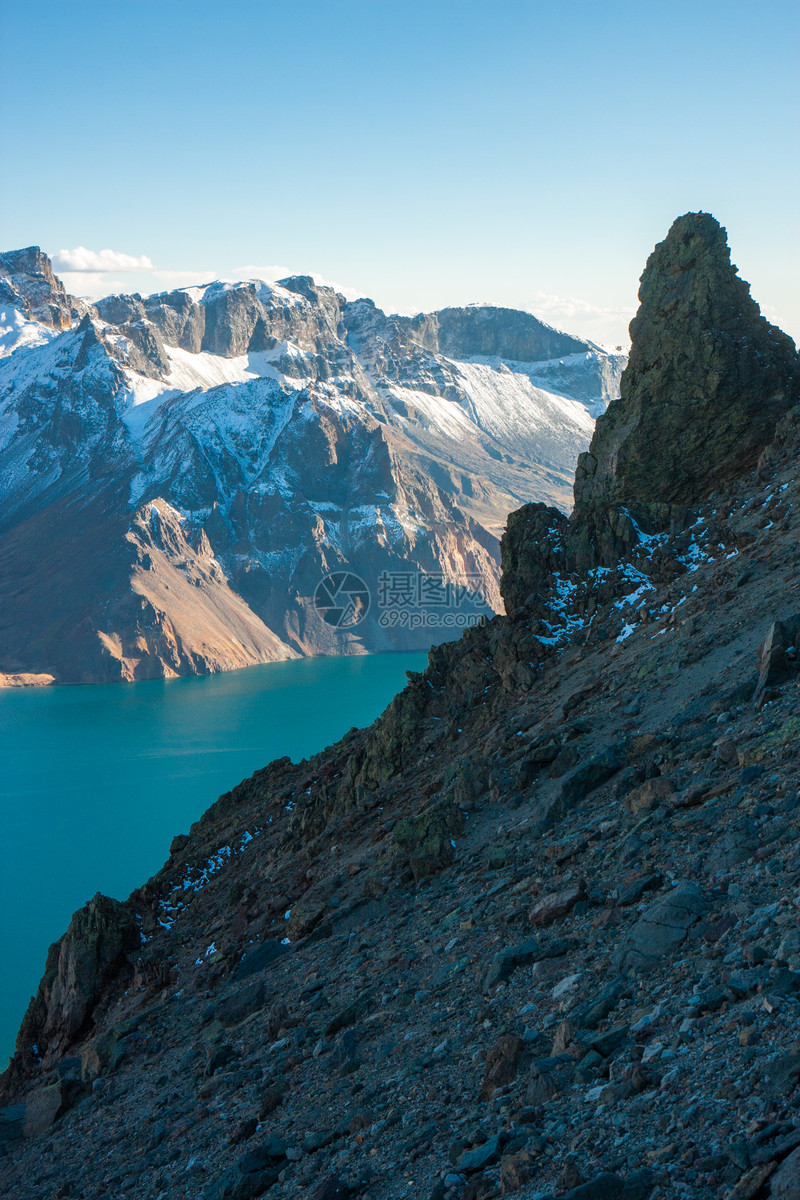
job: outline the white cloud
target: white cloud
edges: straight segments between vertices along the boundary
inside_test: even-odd
[[[327,280],[322,276],[317,273],[312,273],[312,277],[315,283],[319,286],[326,286],[331,288],[336,292],[342,295],[348,300],[353,301],[365,297],[366,293],[358,289],[351,287],[339,284],[334,281]]]
[[[627,328],[636,311],[634,307],[615,308],[598,306],[580,298],[569,296],[560,296],[537,290],[530,298],[529,309],[540,319],[572,334],[590,339],[601,344],[627,346],[629,339]]]
[[[191,270],[181,270],[159,269],[152,272],[153,279],[172,288],[177,288],[210,283],[218,278],[217,273],[210,269],[201,271]]]
[[[136,256],[109,249],[93,251],[81,245],[72,250],[62,249],[52,258],[55,271],[90,273],[153,271],[152,261],[146,255]]]
[[[630,320],[634,316],[635,308],[623,308],[615,309],[607,307],[601,307],[576,297],[563,297],[539,291],[534,293],[531,302],[531,308],[538,313],[546,313],[553,316],[570,318],[580,316],[592,316]]]
[[[267,282],[274,282],[281,278],[285,278],[297,273],[289,267],[275,264],[269,265],[251,265],[234,268],[230,278],[237,280],[259,279]]]

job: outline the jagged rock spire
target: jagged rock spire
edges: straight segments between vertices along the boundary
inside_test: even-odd
[[[632,342],[630,360],[621,380],[621,396],[598,421],[589,453],[581,457],[575,484],[576,509],[599,500],[692,505],[754,463],[781,418],[796,399],[797,358],[793,340],[766,320],[731,261],[725,231],[710,213],[688,213],[678,218],[648,259],[640,284],[640,307],[630,327]]]
[[[614,562],[636,538],[631,517],[650,531],[684,519],[689,509],[751,468],[771,438],[779,420],[798,399],[798,358],[792,339],[766,320],[731,261],[725,231],[710,213],[688,213],[678,218],[648,259],[639,286],[640,307],[630,327],[633,348],[621,382],[621,395],[598,420],[589,451],[579,457],[574,489],[575,505],[566,546],[572,566],[580,569]]]

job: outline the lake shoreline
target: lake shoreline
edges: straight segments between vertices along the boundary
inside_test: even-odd
[[[387,653],[371,655],[321,656],[257,665],[234,671],[129,684],[81,684],[0,690],[0,816],[4,830],[5,869],[0,875],[0,945],[5,961],[0,997],[0,1055],[10,1054],[25,1008],[42,975],[48,946],[64,932],[73,913],[98,891],[122,900],[159,870],[168,857],[170,841],[200,817],[223,794],[274,759],[287,756],[298,762],[339,740],[353,726],[368,726],[406,684],[406,670],[423,670],[427,653]]]

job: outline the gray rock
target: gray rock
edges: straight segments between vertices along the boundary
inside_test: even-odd
[[[709,910],[710,903],[695,884],[682,884],[667,895],[654,901],[648,908],[634,927],[629,938],[614,956],[614,967],[623,974],[640,974],[652,969],[656,964],[669,955],[684,941],[690,928]]]
[[[476,1173],[500,1161],[501,1152],[503,1143],[501,1135],[495,1135],[479,1146],[464,1152],[459,1159],[456,1165],[456,1170],[468,1174]]]
[[[546,941],[534,937],[520,944],[504,949],[495,955],[484,973],[481,986],[484,992],[488,991],[499,982],[507,980],[520,967],[547,959],[560,957],[568,953],[579,944],[574,938],[556,938]]]
[[[358,996],[349,1004],[337,1013],[328,1024],[324,1032],[326,1037],[333,1037],[342,1030],[354,1025],[360,1018],[368,1012],[374,1000],[374,993],[371,989]]]
[[[51,1127],[68,1107],[65,1090],[59,1082],[35,1089],[27,1098],[24,1108],[23,1132],[26,1138],[37,1137]]]
[[[610,1058],[622,1048],[630,1039],[630,1026],[626,1024],[614,1028],[592,1040],[590,1045],[593,1050],[604,1058]]]
[[[19,1104],[3,1107],[0,1111],[0,1157],[6,1148],[22,1139],[24,1132],[25,1104]]]
[[[771,1200],[800,1200],[800,1148],[797,1148],[786,1158],[772,1177],[769,1195]]]
[[[318,1184],[310,1195],[310,1200],[346,1200],[353,1195],[353,1191],[345,1181],[338,1176],[331,1175],[327,1177]]]
[[[595,1029],[613,1010],[622,999],[630,994],[631,986],[625,979],[620,977],[611,981],[591,1000],[577,1008],[571,1015],[571,1019],[576,1027],[591,1030]]]
[[[763,700],[766,690],[784,683],[795,674],[800,666],[800,612],[773,623],[759,649],[759,677],[754,698],[757,704]]]
[[[566,777],[561,785],[558,808],[558,815],[563,815],[583,799],[592,791],[612,777],[629,762],[624,743],[617,743],[607,747],[577,767]]]
[[[332,1060],[338,1067],[340,1074],[349,1074],[356,1070],[361,1065],[358,1050],[358,1042],[353,1029],[345,1029],[337,1036],[332,1053]]]
[[[245,978],[262,970],[274,962],[283,955],[290,952],[291,947],[275,940],[265,940],[244,955],[233,971],[234,978],[239,979]]]
[[[552,1057],[535,1060],[532,1065],[530,1077],[525,1096],[525,1103],[536,1108],[544,1105],[554,1096],[568,1089],[572,1084],[576,1067],[574,1061],[569,1055],[557,1055]]]
[[[210,1185],[204,1193],[204,1200],[252,1200],[268,1191],[275,1183],[286,1159],[287,1145],[283,1140],[273,1135],[266,1140],[259,1146],[248,1152],[236,1165]]]
[[[765,1080],[767,1088],[772,1094],[787,1097],[793,1092],[800,1078],[800,1052],[792,1051],[785,1054],[780,1055],[767,1064],[765,1070]]]
[[[757,826],[751,818],[744,817],[734,821],[727,827],[719,840],[713,847],[706,861],[706,869],[711,873],[728,870],[752,857],[759,845]]]
[[[645,1170],[634,1173],[626,1182],[613,1173],[604,1173],[589,1182],[582,1184],[565,1194],[561,1200],[647,1200],[655,1185],[655,1180],[651,1172]]]
[[[603,1173],[591,1181],[579,1185],[565,1194],[563,1200],[623,1200],[625,1187],[623,1180],[613,1173]]]
[[[217,1004],[214,1009],[214,1016],[223,1026],[230,1027],[237,1025],[248,1016],[262,1008],[266,1001],[266,989],[262,980],[255,980]]]
[[[219,1070],[228,1065],[237,1055],[235,1048],[229,1044],[224,1044],[219,1046],[207,1048],[207,1059],[204,1073],[206,1077],[211,1077]]]

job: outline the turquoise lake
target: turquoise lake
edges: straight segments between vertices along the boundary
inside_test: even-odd
[[[405,684],[405,670],[422,670],[428,656],[418,653],[311,659],[265,665],[222,675],[133,684],[0,691],[0,948],[0,1071],[12,1052],[17,1029],[42,974],[48,946],[64,932],[72,914],[98,891],[122,900],[164,864],[172,837],[185,831],[223,793],[274,758],[287,755],[297,762],[336,740],[352,727],[369,724]]]

